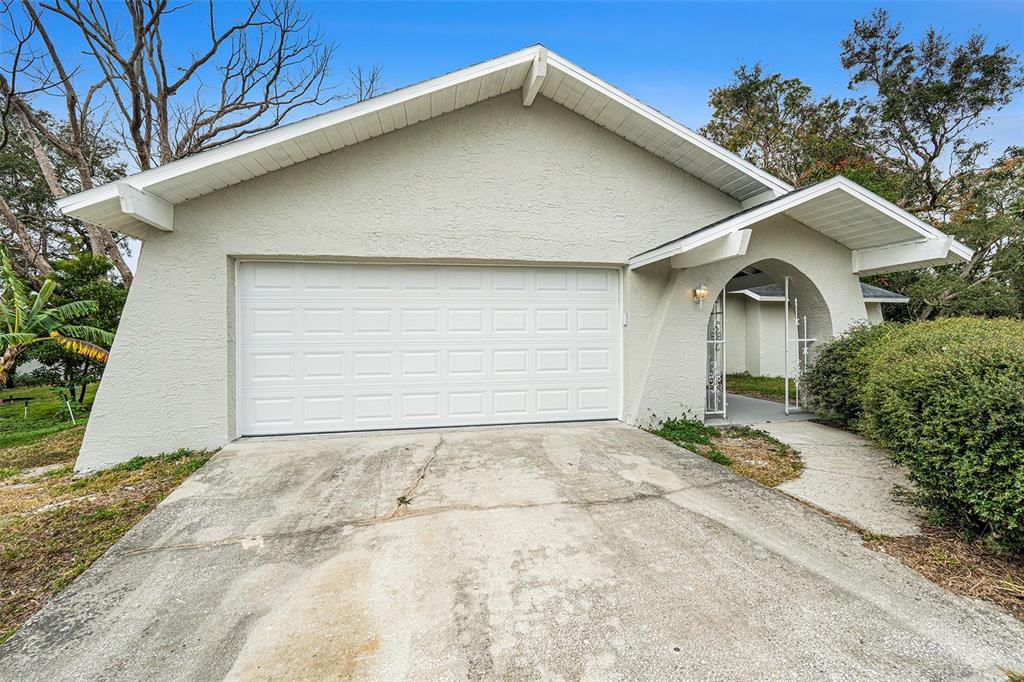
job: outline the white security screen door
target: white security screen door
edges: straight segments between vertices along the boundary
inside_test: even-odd
[[[576,268],[379,265],[267,261],[240,263],[238,271],[238,418],[240,435],[252,435],[618,418],[621,390],[620,348],[621,340],[618,271],[611,269]]]

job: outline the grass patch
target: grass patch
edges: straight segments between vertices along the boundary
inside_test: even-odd
[[[926,524],[920,535],[893,537],[862,533],[865,545],[877,551],[893,556],[931,581],[954,593],[995,603],[1007,610],[1019,620],[1024,621],[1024,555],[1002,552],[986,543],[983,539],[968,539],[951,529]]]
[[[713,440],[717,448],[723,452],[733,463],[729,466],[734,472],[752,479],[769,487],[774,487],[784,482],[798,478],[804,469],[804,464],[797,451],[764,431],[746,426],[729,426],[716,429],[719,433]]]
[[[746,396],[770,400],[777,402],[783,402],[785,394],[785,377],[752,376],[744,371],[744,373],[727,375],[726,385],[728,392]],[[790,379],[790,395],[795,397],[796,384],[795,379]]]
[[[73,462],[85,431],[82,427],[38,438],[35,442],[0,451],[0,468],[16,472],[0,481],[0,644],[7,639],[54,594],[65,587],[162,500],[174,488],[209,459],[212,453],[183,450],[153,458],[138,458],[91,476],[73,479]],[[40,472],[35,470],[42,466],[52,467]]]
[[[31,397],[26,416],[22,403],[6,404],[0,407],[0,450],[20,445],[28,444],[48,435],[73,427],[67,407],[59,397],[53,393],[49,387],[27,387],[1,390],[0,397]],[[72,402],[72,407],[77,423],[81,426],[87,422],[98,384],[91,384],[87,389],[83,406]]]
[[[763,431],[744,426],[710,427],[695,419],[682,418],[665,420],[652,433],[727,467],[736,473],[752,479],[766,486],[773,487],[783,482],[797,478],[803,470],[804,464],[796,451]]]

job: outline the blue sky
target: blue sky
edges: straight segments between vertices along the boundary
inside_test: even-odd
[[[849,31],[854,19],[868,15],[875,6],[887,7],[894,19],[904,24],[907,36],[919,37],[930,24],[943,29],[955,39],[963,39],[973,28],[1024,53],[1024,2],[755,2],[494,4],[362,3],[317,2],[309,4],[326,30],[340,42],[337,73],[342,74],[350,63],[377,63],[383,67],[385,84],[394,88],[538,42],[693,128],[701,126],[708,119],[707,94],[711,88],[728,82],[736,65],[761,61],[767,69],[802,78],[820,94],[847,94],[847,75],[839,63],[839,42]],[[1024,97],[1000,113],[989,133],[1001,148],[1012,142],[1024,143]]]
[[[894,19],[905,24],[905,35],[918,39],[930,24],[941,28],[959,42],[974,28],[989,36],[991,43],[1009,43],[1016,52],[1024,52],[1024,0],[1009,2],[851,2],[473,3],[357,3],[299,0],[321,25],[325,33],[340,44],[333,67],[334,78],[346,83],[350,64],[380,64],[387,88],[394,88],[431,77],[539,42],[687,125],[697,129],[708,120],[708,90],[728,82],[738,64],[762,62],[766,69],[801,78],[819,94],[847,95],[847,75],[839,63],[839,42],[849,31],[855,18],[867,16],[875,6],[888,7]],[[196,29],[205,23],[205,2],[200,1],[163,22],[165,44],[174,53],[199,47],[204,35]],[[994,125],[982,134],[995,140],[996,153],[1010,143],[1024,143],[1024,95],[996,116]],[[80,37],[57,22],[55,36],[69,57],[83,47]],[[243,2],[217,0],[217,16],[223,22],[246,8]],[[123,16],[117,5],[106,5],[112,17]]]

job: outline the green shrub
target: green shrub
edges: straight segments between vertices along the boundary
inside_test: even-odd
[[[916,488],[916,499],[928,509],[937,521],[989,536],[1005,547],[1024,551],[1024,322],[1006,319],[951,318],[908,325],[889,335],[884,342],[873,347],[862,394],[865,430],[890,450],[895,461],[906,465]]]
[[[810,405],[819,417],[846,427],[856,428],[861,416],[861,406],[859,392],[866,378],[868,361],[873,354],[873,348],[891,334],[898,326],[890,323],[872,324],[865,323],[854,327],[817,349],[813,361],[802,377],[802,390],[810,397]]]

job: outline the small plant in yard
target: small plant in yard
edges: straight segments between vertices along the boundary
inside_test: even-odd
[[[663,421],[651,432],[713,461],[728,467],[736,473],[750,478],[770,487],[798,477],[803,469],[803,463],[796,451],[763,431],[745,426],[710,427],[693,418],[676,418]]]
[[[682,417],[684,418],[673,418],[663,421],[651,432],[657,435],[716,462],[727,466],[731,464],[731,460],[722,453],[715,449],[712,439],[718,433],[716,429],[704,425],[702,421],[692,418]]]

